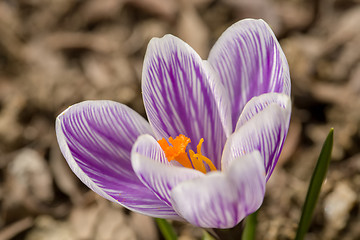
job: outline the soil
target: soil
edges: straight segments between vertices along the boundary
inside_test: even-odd
[[[56,116],[68,106],[83,100],[96,99],[108,99],[124,103],[145,116],[140,87],[142,64],[147,44],[152,37],[160,37],[168,33],[174,34],[188,43],[205,59],[211,47],[222,32],[233,23],[244,18],[262,18],[269,23],[277,36],[289,62],[291,72],[293,109],[289,134],[276,170],[267,185],[266,196],[258,216],[258,226],[257,239],[272,240],[282,240],[293,239],[310,178],[323,142],[331,127],[336,131],[332,160],[326,181],[323,187],[308,235],[306,240],[335,239],[349,240],[360,239],[360,110],[360,0],[290,0],[222,0],[90,0],[86,1],[72,0],[2,0],[0,6],[0,239],[52,240],[115,239],[162,239],[152,219],[129,211],[98,196],[86,188],[69,169],[60,152],[55,136],[54,125]],[[202,230],[183,223],[174,222],[180,240],[201,239]]]

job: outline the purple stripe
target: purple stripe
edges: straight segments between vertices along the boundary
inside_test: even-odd
[[[240,156],[246,155],[256,150],[258,150],[264,160],[264,164],[267,180],[268,180],[278,160],[286,136],[290,118],[291,106],[287,105],[285,109],[274,102],[263,110],[259,112],[243,123],[230,138],[229,138],[224,150],[223,160],[223,168],[227,169],[231,163],[233,161]],[[250,113],[250,109],[246,108]]]
[[[173,205],[177,212],[192,224],[202,227],[209,228],[230,228],[234,226],[245,217],[256,210],[262,203],[265,191],[265,182],[263,162],[258,151],[242,157],[233,162],[229,171],[215,173],[207,175],[203,178],[200,178],[184,182],[175,187],[172,192],[173,200]]]
[[[214,67],[219,74],[224,85],[227,89],[231,97],[233,128],[246,103],[253,97],[269,92],[288,93],[288,88],[290,85],[290,80],[288,77],[288,68],[285,58],[281,58],[283,53],[276,39],[267,24],[260,20],[251,20],[247,19],[234,24],[221,36],[211,51],[209,57],[209,61]],[[287,74],[284,75],[285,70]]]
[[[67,146],[78,167],[99,187],[110,196],[123,205],[131,209],[147,214],[156,214],[158,217],[164,214],[176,216],[176,213],[163,202],[156,197],[153,192],[143,185],[136,175],[131,165],[130,154],[133,144],[140,134],[151,134],[151,130],[149,125],[142,117],[132,110],[121,104],[109,101],[89,101],[75,105],[59,116],[62,131],[66,140]],[[91,184],[85,180],[84,183],[91,187]]]
[[[144,67],[145,76],[143,80],[143,95],[145,107],[150,123],[153,127],[158,138],[162,138],[175,137],[182,133],[193,141],[189,144],[189,148],[196,151],[196,147],[200,139],[204,138],[204,142],[202,151],[207,157],[214,161],[214,165],[219,169],[222,151],[226,138],[222,124],[220,114],[214,94],[214,88],[217,86],[212,86],[201,60],[195,53],[188,50],[180,40],[168,39],[156,40],[164,44],[160,44],[154,42],[149,44],[147,56]]]

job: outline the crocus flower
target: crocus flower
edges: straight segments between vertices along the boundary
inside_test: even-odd
[[[152,39],[148,46],[143,66],[142,81],[142,94],[147,115],[149,122],[127,106],[111,101],[86,101],[71,106],[58,116],[56,123],[57,138],[62,152],[70,167],[80,180],[98,194],[131,210],[153,217],[184,220],[194,225],[206,228],[231,228],[237,224],[245,217],[258,209],[263,201],[266,183],[273,171],[279,157],[288,130],[291,110],[289,68],[284,54],[276,38],[268,25],[262,20],[247,19],[235,23],[222,34],[212,49],[207,60],[202,60],[192,48],[180,39],[171,35]]]

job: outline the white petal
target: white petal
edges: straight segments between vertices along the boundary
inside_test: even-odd
[[[288,111],[291,109],[291,101],[289,97],[288,96],[284,94],[274,93],[266,93],[268,94],[263,94],[257,97],[253,97],[245,106],[237,122],[235,131],[237,130],[248,121],[252,119],[255,115],[262,111],[271,104],[275,103],[281,107],[285,109],[286,109],[290,108]]]
[[[167,35],[160,39],[152,39],[147,50],[144,62],[142,82],[142,89],[145,108],[148,116],[149,121],[158,139],[163,138],[175,137],[182,134],[190,138],[192,142],[188,145],[190,149],[195,150],[197,145],[201,138],[204,138],[203,151],[204,155],[214,161],[215,167],[220,167],[221,152],[227,138],[232,130],[230,106],[229,99],[224,88],[220,82],[217,75],[207,61],[203,61],[193,49],[181,40],[171,35]]]
[[[210,52],[208,60],[218,73],[223,84],[227,90],[230,96],[232,117],[233,128],[244,106],[252,97],[271,92],[283,93],[289,95],[291,86],[290,80],[289,69],[285,56],[274,34],[270,28],[263,20],[245,19],[234,24],[223,33]]]
[[[233,227],[240,222],[243,218],[257,210],[260,206],[263,200],[265,191],[265,174],[263,161],[259,153],[256,151],[248,155],[240,157],[231,163],[231,167],[225,173],[221,172],[212,172],[203,177],[184,182],[178,185],[172,190],[171,195],[174,208],[179,214],[192,224],[198,226],[206,228],[229,228]]]
[[[235,133],[230,136],[224,148],[222,159],[222,170],[227,169],[229,165],[232,161],[240,156],[246,155],[250,152],[256,150],[260,152],[264,160],[264,164],[268,180],[277,162],[288,131],[291,110],[291,106],[289,103],[285,109],[276,103],[272,103],[266,107],[266,108],[255,115],[249,120],[239,127]]]
[[[120,204],[131,210],[155,217],[168,218],[178,218],[177,214],[168,206],[154,195],[153,192],[143,185],[134,172],[131,165],[130,154],[132,145],[140,134],[151,133],[151,129],[149,125],[139,114],[122,104],[110,101],[87,101],[72,106],[59,115],[56,121],[56,132],[59,145],[62,152],[69,165],[72,170],[82,182],[99,195],[109,200]]]
[[[163,162],[167,161],[163,151],[155,139],[149,135],[143,135],[137,140],[133,147],[132,154],[132,165],[135,172],[144,185],[153,191],[157,197],[171,206],[170,197],[170,191],[179,183],[187,180],[203,176],[204,174],[196,170],[182,167],[174,166]]]

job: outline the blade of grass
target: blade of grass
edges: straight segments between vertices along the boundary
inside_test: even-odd
[[[296,235],[295,240],[303,240],[308,229],[310,225],[313,213],[319,196],[321,187],[324,180],[326,176],[327,170],[331,159],[331,155],[333,143],[333,129],[331,129],[324,143],[321,151],[314,171],[310,182],[307,194],[303,208],[301,217],[297,231]]]
[[[242,240],[254,240],[255,238],[256,229],[257,221],[257,215],[258,211],[255,212],[247,217],[245,221],[245,227],[242,236]]]
[[[167,220],[158,218],[155,218],[157,224],[165,240],[177,240],[177,236],[172,226]]]

